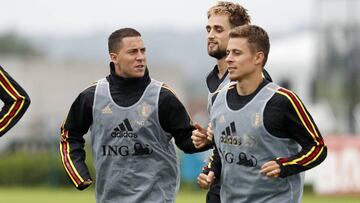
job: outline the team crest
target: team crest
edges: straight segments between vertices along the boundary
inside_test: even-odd
[[[141,104],[140,107],[139,111],[141,116],[144,116],[142,117],[147,118],[149,115],[151,110],[151,106],[147,103],[145,102]]]
[[[256,128],[260,127],[261,121],[260,113],[254,113],[252,117],[252,121],[251,122],[253,127]]]

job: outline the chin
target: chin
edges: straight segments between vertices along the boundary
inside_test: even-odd
[[[145,73],[145,71],[141,72],[138,72],[134,74],[135,79],[136,78],[139,78],[144,77]]]
[[[236,81],[240,78],[235,75],[229,74],[229,79],[232,81]]]

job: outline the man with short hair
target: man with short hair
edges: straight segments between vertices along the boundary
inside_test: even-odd
[[[218,3],[210,8],[207,13],[208,21],[206,26],[207,36],[207,49],[209,55],[217,60],[217,63],[207,76],[206,81],[209,93],[208,94],[208,102],[207,109],[209,114],[212,104],[211,99],[212,95],[230,83],[227,67],[225,60],[226,56],[226,50],[229,39],[229,33],[232,28],[242,25],[250,24],[250,17],[245,8],[236,3],[220,1]],[[206,201],[208,203],[220,203],[220,179],[216,179],[214,183],[211,186],[206,180],[207,176],[213,164],[212,162],[213,158],[212,155],[209,159],[207,166],[204,167],[198,178],[198,182],[199,186],[205,189],[210,188],[207,194]],[[264,69],[264,76],[267,80],[272,81],[270,76]],[[196,134],[198,130],[202,131],[206,130],[200,128],[194,132]],[[207,128],[210,133],[212,128]]]
[[[0,112],[0,137],[10,130],[21,118],[24,114],[28,108],[30,104],[30,98],[26,92],[7,72],[0,66],[0,98],[4,105]]]
[[[177,146],[186,153],[191,153],[209,149],[207,148],[197,150],[191,142],[191,134],[194,129],[188,114],[183,105],[169,87],[163,83],[150,78],[147,66],[146,51],[143,41],[139,32],[131,28],[124,28],[116,31],[111,34],[108,41],[110,60],[110,74],[82,92],[73,103],[67,118],[61,129],[60,154],[66,171],[76,187],[81,190],[89,186],[92,182],[85,161],[84,140],[83,136],[91,126],[92,148],[96,173],[96,198],[98,203],[122,202],[131,203],[147,202],[152,203],[174,202],[178,187],[179,181],[177,160],[173,138]]]
[[[262,72],[267,60],[270,47],[269,37],[264,29],[254,25],[244,25],[232,29],[230,33],[230,39],[228,44],[226,61],[230,79],[237,82],[220,91],[212,98],[213,104],[211,111],[211,122],[213,127],[215,141],[219,154],[214,159],[221,159],[222,166],[218,165],[214,168],[221,167],[221,174],[215,173],[215,177],[221,178],[221,202],[232,203],[246,203],[250,202],[267,203],[290,202],[294,203],[301,202],[303,187],[303,176],[301,172],[308,170],[318,165],[326,158],[327,148],[310,114],[296,94],[276,84],[263,79]]]

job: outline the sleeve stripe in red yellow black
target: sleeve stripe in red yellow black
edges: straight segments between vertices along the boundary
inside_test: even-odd
[[[0,131],[2,131],[10,124],[13,119],[21,110],[25,102],[25,97],[20,95],[12,85],[1,70],[0,71],[0,84],[4,90],[8,93],[10,97],[12,97],[15,101],[12,105],[9,110],[0,120]]]
[[[285,93],[288,98],[289,98],[295,109],[298,114],[299,117],[303,123],[306,128],[312,136],[317,144],[318,143],[324,144],[321,142],[323,142],[321,138],[318,136],[317,132],[303,107],[303,106],[295,94],[290,91],[283,88],[281,88],[279,93]]]
[[[214,159],[214,153],[212,152],[211,156],[209,157],[208,166],[207,164],[208,168],[212,168],[212,162]]]
[[[79,183],[79,178],[77,178],[73,170],[73,169],[69,163],[69,157],[67,152],[69,148],[67,145],[68,142],[67,141],[68,134],[67,133],[63,127],[63,125],[62,124],[61,131],[61,138],[60,149],[62,160],[64,167],[66,170],[68,174],[74,183],[76,187],[77,187],[80,182]]]
[[[79,184],[84,181],[82,177],[79,174],[73,164],[70,157],[70,147],[69,142],[67,142],[68,132],[62,127],[61,134],[60,151],[62,159],[63,164],[66,171],[77,188]]]
[[[60,148],[62,157],[62,161],[65,169],[71,179],[77,188],[80,183],[80,180],[77,178],[70,165],[68,161],[67,162],[66,147],[66,143],[62,142],[60,144]]]
[[[292,104],[300,119],[304,126],[307,130],[314,140],[317,146],[313,146],[306,155],[304,155],[297,159],[288,162],[283,159],[280,159],[280,163],[284,165],[298,164],[306,166],[316,160],[316,159],[323,150],[324,144],[322,138],[318,135],[317,131],[314,126],[314,125],[310,119],[303,106],[295,94],[290,91],[283,88],[280,88],[277,93],[281,94],[287,97]]]

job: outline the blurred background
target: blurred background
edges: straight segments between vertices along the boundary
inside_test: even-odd
[[[21,195],[29,203],[33,197],[38,202],[56,202],[70,196],[69,202],[95,202],[93,187],[85,192],[76,192],[63,169],[58,151],[59,129],[77,95],[91,83],[109,74],[109,60],[107,48],[107,39],[111,32],[122,27],[133,27],[141,32],[147,48],[148,64],[151,77],[165,82],[174,88],[187,108],[193,120],[203,125],[207,124],[206,106],[207,90],[205,82],[206,75],[217,62],[206,54],[206,36],[207,10],[218,1],[210,0],[174,0],[130,1],[108,0],[104,1],[36,0],[29,1],[17,0],[0,0],[0,65],[22,85],[30,95],[32,103],[28,111],[16,126],[0,139],[0,202],[18,202]],[[260,0],[244,1],[237,2],[247,8],[253,23],[267,29],[271,42],[271,49],[266,68],[271,75],[274,81],[292,90],[299,95],[316,122],[329,148],[328,157],[320,166],[306,173],[306,191],[303,202],[360,202],[360,190],[360,12],[360,0],[308,0],[298,1],[278,0],[274,1]],[[194,182],[209,152],[193,155],[185,155],[180,152],[183,186],[180,190],[178,202],[204,202],[205,191],[198,189]],[[92,166],[90,150],[86,161]],[[85,135],[88,145],[91,140]]]

